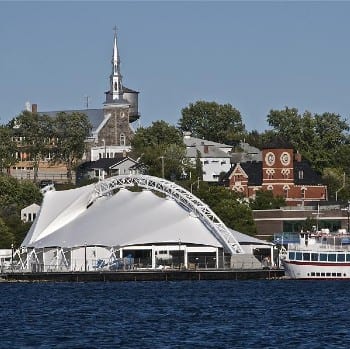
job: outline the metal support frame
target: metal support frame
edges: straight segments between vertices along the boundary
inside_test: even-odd
[[[226,252],[228,252],[232,255],[239,253],[244,253],[242,248],[231,232],[215,213],[203,202],[187,190],[176,184],[165,179],[146,175],[128,175],[120,175],[108,178],[97,183],[94,191],[88,203],[87,208],[102,196],[111,195],[115,189],[137,186],[150,190],[154,190],[166,195],[174,200],[188,211],[194,214],[203,222],[216,238],[223,246]]]

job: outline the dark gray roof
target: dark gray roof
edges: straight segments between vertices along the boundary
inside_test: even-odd
[[[322,183],[322,179],[320,174],[319,174],[314,170],[313,170],[308,162],[304,160],[300,161],[295,161],[294,164],[294,181],[296,185],[317,185]],[[301,180],[299,177],[299,172],[303,170],[303,174]]]
[[[322,183],[322,179],[320,175],[312,169],[310,165],[307,161],[304,160],[299,162],[294,162],[294,183],[297,185],[318,185]],[[239,164],[248,176],[248,185],[253,185],[258,186],[262,185],[262,161],[256,161],[258,162],[252,161],[254,162],[243,162]],[[237,165],[236,163],[228,172],[224,177],[224,181],[227,180]],[[299,171],[303,171],[303,176],[299,179]]]
[[[50,111],[46,111],[40,112],[40,114],[44,114],[49,116],[51,117],[55,117],[58,113],[62,112],[69,113],[78,112],[86,114],[92,126],[92,132],[94,132],[104,119],[104,113],[103,109],[76,109],[74,110],[68,110]]]
[[[242,163],[240,164],[242,168],[246,173],[248,176],[248,185],[251,185],[258,186],[262,184],[262,162],[256,162],[252,161],[254,162],[248,162]]]

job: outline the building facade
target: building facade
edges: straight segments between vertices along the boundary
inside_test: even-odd
[[[262,161],[256,161],[240,163],[236,163],[227,174],[226,178],[226,182],[231,190],[243,193],[248,198],[255,198],[256,191],[261,190],[271,190],[275,196],[281,196],[285,198],[287,204],[292,206],[305,205],[309,202],[322,201],[327,200],[327,187],[321,184],[321,177],[312,169],[307,161],[302,160],[300,153],[294,154],[293,149],[264,149],[262,152]]]

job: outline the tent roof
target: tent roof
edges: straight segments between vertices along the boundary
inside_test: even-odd
[[[184,243],[221,247],[221,245],[199,218],[193,217],[188,211],[171,199],[164,199],[147,190],[140,192],[132,192],[123,188],[116,195],[99,198],[92,206],[86,207],[93,192],[93,185],[80,188],[58,192],[50,192],[45,195],[43,204],[35,222],[21,245],[28,247],[48,247],[53,246],[70,247],[87,245],[126,246],[143,244],[176,243],[180,241]]]

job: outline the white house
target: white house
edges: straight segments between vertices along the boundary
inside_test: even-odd
[[[21,210],[21,220],[24,222],[31,222],[35,219],[38,212],[39,212],[40,206],[34,203],[26,207]]]
[[[184,133],[184,142],[186,146],[186,157],[195,165],[198,155],[202,164],[203,174],[203,181],[210,182],[218,182],[219,176],[222,172],[227,173],[231,167],[231,161],[230,163],[232,146],[218,143],[197,138],[191,137],[188,133]]]

